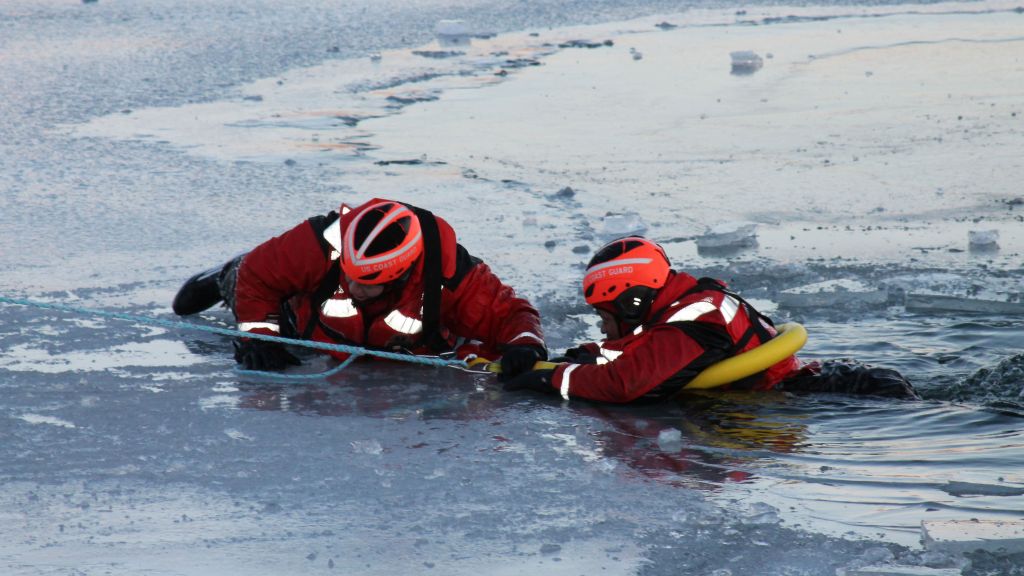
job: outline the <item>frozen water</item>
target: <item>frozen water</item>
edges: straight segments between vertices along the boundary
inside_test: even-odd
[[[699,249],[742,248],[757,245],[756,234],[757,224],[749,222],[722,222],[709,228],[700,236],[696,240]]]
[[[658,445],[663,448],[672,447],[681,443],[682,441],[682,433],[680,430],[673,428],[668,428],[659,432],[658,437]]]
[[[973,250],[994,250],[998,249],[999,229],[991,229],[989,230],[971,230],[968,234],[968,241],[969,247]]]
[[[889,300],[888,290],[874,288],[862,281],[851,279],[837,279],[819,282],[787,289],[780,292],[776,297],[780,306],[792,308],[851,307],[878,306],[883,305]]]
[[[462,36],[467,37],[471,35],[472,33],[468,25],[462,20],[439,20],[435,27],[435,33],[439,36],[457,37]]]
[[[1024,313],[1024,302],[1011,302],[990,300],[938,294],[910,293],[906,295],[905,303],[906,309],[921,312],[934,312],[945,311],[970,313],[1019,315]]]
[[[1000,495],[1005,496],[1024,495],[1024,486],[1011,486],[983,484],[955,481],[950,481],[944,489],[945,492],[955,496],[985,495],[998,496]]]
[[[854,568],[836,570],[836,576],[962,576],[961,570],[957,568],[936,568],[917,566],[887,565],[874,565]]]
[[[608,213],[602,219],[602,227],[601,232],[602,236],[608,240],[625,236],[634,235],[641,235],[645,234],[647,230],[647,226],[639,214],[635,212],[625,212],[623,213]]]
[[[892,551],[886,547],[880,546],[866,550],[859,559],[866,564],[887,564],[892,562],[896,558]]]
[[[747,75],[752,74],[763,67],[763,58],[753,51],[747,50],[741,51],[734,51],[730,53],[731,63],[731,73],[735,75]]]
[[[942,521],[922,521],[922,542],[928,550],[944,552],[971,552],[977,550],[997,550],[1013,553],[1024,552],[1024,521],[1007,521],[970,519],[972,520]]]
[[[780,521],[778,510],[774,507],[765,503],[759,502],[751,505],[743,522],[746,524],[774,524]]]

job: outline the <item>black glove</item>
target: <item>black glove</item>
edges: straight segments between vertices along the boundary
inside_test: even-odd
[[[503,354],[500,360],[501,372],[498,377],[499,381],[506,381],[517,376],[522,373],[531,370],[536,362],[547,357],[546,350],[537,346],[523,345],[513,345],[504,350]]]
[[[558,393],[551,385],[554,370],[547,369],[528,371],[506,381],[503,387],[504,391],[514,391],[526,389],[541,392],[553,394]]]
[[[253,339],[243,339],[234,341],[235,353],[233,358],[247,370],[281,370],[290,365],[300,365],[301,361],[279,344],[272,342]]]
[[[570,362],[580,364],[595,364],[597,360],[596,356],[590,352],[587,348],[580,346],[581,347],[570,348],[565,351],[564,358]]]

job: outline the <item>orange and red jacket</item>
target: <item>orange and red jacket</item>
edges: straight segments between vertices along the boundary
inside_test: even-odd
[[[672,271],[665,285],[658,293],[643,323],[630,334],[617,339],[579,347],[597,360],[594,364],[561,363],[553,373],[552,386],[567,399],[571,396],[606,402],[626,403],[645,396],[670,396],[679,390],[705,368],[716,362],[755,347],[778,332],[741,299],[725,291],[722,283],[700,283],[691,275]],[[770,389],[801,365],[796,356],[791,356],[766,370],[731,386],[760,390]]]
[[[424,286],[423,256],[419,258],[406,281],[371,301],[357,302],[349,297],[344,273],[330,295],[318,298],[329,272],[341,253],[341,242],[352,215],[360,211],[343,205],[341,217],[336,213],[311,218],[285,233],[258,246],[243,259],[238,272],[235,309],[239,330],[273,335],[280,334],[281,304],[287,301],[294,315],[297,332],[315,341],[379,348],[406,347],[419,354],[429,351],[422,341]],[[462,341],[479,341],[480,355],[496,358],[505,347],[512,345],[530,345],[544,348],[538,311],[497,278],[485,263],[470,255],[456,240],[455,232],[447,222],[435,215],[440,239],[441,262],[440,335],[450,346]],[[348,354],[331,352],[336,358],[345,359]]]

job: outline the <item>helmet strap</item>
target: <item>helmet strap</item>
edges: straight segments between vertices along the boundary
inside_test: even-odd
[[[622,323],[630,327],[630,331],[644,322],[657,293],[656,289],[644,286],[633,286],[623,292],[613,301],[617,319]]]

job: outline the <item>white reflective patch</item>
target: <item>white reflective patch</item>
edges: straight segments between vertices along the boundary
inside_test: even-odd
[[[644,326],[640,325],[633,330],[632,334],[634,335],[638,335],[642,333],[643,331],[643,327]]]
[[[570,399],[569,395],[570,387],[570,374],[580,365],[576,364],[570,364],[565,370],[562,375],[562,381],[560,387],[560,393],[563,399],[568,400]]]
[[[269,322],[244,322],[237,325],[238,330],[245,332],[252,331],[258,329],[266,329],[276,333],[280,333],[280,328],[278,324]]]
[[[732,296],[726,295],[720,307],[720,309],[726,324],[730,323],[734,319],[739,307],[739,302],[734,298]]]
[[[341,249],[340,218],[339,218],[324,230],[323,235],[324,238],[333,249],[331,255],[331,259],[334,260],[340,257]]]
[[[602,346],[600,349],[600,353],[602,357],[597,359],[599,364],[603,364],[608,362],[612,362],[618,359],[623,353],[622,351],[614,350],[607,349]],[[601,362],[601,360],[605,360],[605,362]]]
[[[619,259],[613,260],[599,264],[597,264],[587,269],[585,274],[589,275],[594,272],[617,266],[624,266],[638,264],[648,264],[652,262],[652,258],[627,258],[625,259]]]
[[[415,334],[422,332],[422,322],[418,319],[407,316],[403,314],[398,310],[394,310],[385,317],[385,322],[391,329],[404,334]]]
[[[325,301],[321,307],[322,315],[337,318],[347,318],[355,316],[360,313],[350,298],[346,298],[340,299],[332,298]]]
[[[674,313],[666,322],[691,321],[707,313],[717,310],[715,305],[706,301],[699,301],[685,307]]]

